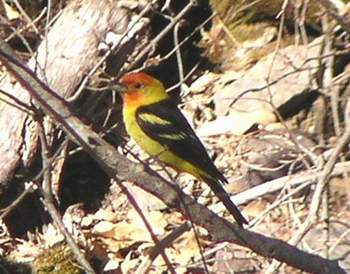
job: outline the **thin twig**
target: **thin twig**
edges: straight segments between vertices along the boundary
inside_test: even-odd
[[[35,33],[40,35],[40,33],[38,29],[35,25],[32,20],[25,11],[22,7],[18,1],[19,0],[13,0],[13,1],[17,8],[23,16],[24,18],[27,22],[33,29]]]
[[[44,172],[43,177],[43,184],[41,188],[39,187],[42,193],[44,199],[43,202],[55,224],[56,228],[61,232],[72,251],[76,259],[88,274],[95,274],[95,272],[92,268],[90,264],[80,250],[79,246],[75,242],[71,234],[69,233],[64,224],[59,213],[54,204],[54,200],[51,187],[51,161],[49,158],[49,153],[46,138],[44,134],[44,130],[40,122],[38,122],[39,128],[39,135],[41,146],[41,152]]]
[[[327,184],[338,159],[341,153],[350,140],[350,124],[349,124],[340,139],[329,159],[325,165],[319,177],[312,199],[309,212],[307,217],[299,229],[291,239],[289,243],[294,245],[298,243],[306,234],[310,230],[312,226],[317,220],[317,215],[322,199],[322,195]],[[276,261],[272,263],[266,273],[274,273],[277,268],[282,264]]]
[[[155,47],[158,43],[175,25],[179,20],[183,18],[186,13],[189,12],[192,7],[196,5],[196,0],[190,0],[188,4],[182,9],[172,21],[172,22],[165,27],[148,45],[148,46],[143,49],[135,58],[131,64],[129,65],[128,70],[130,70],[135,67],[138,63],[140,61]]]
[[[157,257],[160,254],[168,247],[172,244],[173,244],[175,240],[183,234],[191,229],[191,226],[188,221],[180,226],[174,229],[171,233],[161,240],[159,242],[150,252],[148,256],[143,260],[135,272],[135,274],[144,274],[149,272],[149,268],[151,267],[152,263]]]
[[[28,194],[34,192],[35,190],[35,186],[33,183],[29,183],[29,184],[23,192],[8,206],[6,208],[0,209],[0,214],[1,212],[0,219],[1,219],[5,218],[11,211],[19,205]]]
[[[106,60],[110,54],[112,52],[117,49],[128,35],[129,32],[143,17],[151,8],[154,3],[154,1],[152,2],[147,4],[147,6],[141,11],[136,20],[132,23],[121,37],[118,43],[113,44],[98,61],[95,65],[84,78],[78,88],[74,95],[70,97],[67,101],[73,101],[77,99],[86,86],[86,85],[93,75],[97,70]]]
[[[178,38],[179,27],[181,26],[181,22],[180,20],[177,24],[176,22],[173,32],[174,42],[176,50],[176,56],[178,68],[179,81],[182,82],[184,81],[184,72],[182,58],[181,53],[181,49],[179,45],[179,36]],[[183,92],[182,88],[181,87],[181,92]]]
[[[117,181],[118,185],[121,189],[122,191],[127,197],[129,201],[137,213],[138,213],[142,220],[151,237],[153,241],[156,246],[160,246],[162,245],[160,241],[157,237],[153,230],[151,225],[147,219],[145,215],[135,199],[130,192],[124,185],[122,181]],[[159,254],[161,254],[162,258],[167,266],[170,273],[175,274],[176,274],[176,272],[166,254],[163,249],[159,249]]]
[[[336,20],[343,29],[349,34],[350,32],[350,25],[349,20],[346,20],[339,12],[339,7],[336,5],[335,5],[334,1],[330,0],[319,0],[320,4],[324,7],[327,13]],[[343,4],[341,8],[345,7],[344,6]]]

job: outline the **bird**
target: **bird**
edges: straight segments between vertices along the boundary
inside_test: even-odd
[[[119,87],[115,89],[120,93],[123,102],[122,113],[126,131],[140,148],[152,157],[180,172],[185,172],[206,183],[220,200],[234,218],[237,223],[241,227],[248,222],[237,207],[231,200],[223,185],[229,182],[213,163],[204,146],[180,110],[167,93],[163,83],[157,79],[143,72],[129,72],[121,77],[118,83]]]

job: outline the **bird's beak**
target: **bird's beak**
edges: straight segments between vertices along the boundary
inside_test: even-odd
[[[110,89],[114,90],[115,91],[121,93],[125,93],[123,92],[127,91],[127,87],[117,82],[113,83],[114,82],[110,83]]]

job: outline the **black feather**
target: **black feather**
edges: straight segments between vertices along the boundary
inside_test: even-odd
[[[227,183],[227,180],[215,166],[209,156],[205,148],[190,126],[186,119],[176,105],[171,100],[163,100],[163,101],[148,105],[139,107],[136,112],[136,120],[141,129],[152,139],[160,143],[170,151],[180,158],[185,160],[198,168],[208,174],[208,176],[201,175],[201,177],[218,197],[235,219],[240,226],[248,222],[243,216],[240,211],[230,199],[230,198],[220,183]],[[146,120],[145,115],[153,115],[163,120],[163,124],[151,119]],[[170,138],[172,136],[175,138]]]
[[[217,169],[210,158],[205,148],[190,126],[186,119],[176,105],[171,100],[163,100],[163,101],[138,108],[136,115],[137,123],[146,134],[151,138],[162,144],[177,156],[187,161],[207,173],[211,178],[217,178],[220,182],[225,183],[227,182],[226,178]],[[154,115],[162,119],[171,122],[168,124],[151,123],[142,119],[141,120],[142,114],[149,114]],[[168,134],[169,135],[181,135],[185,138],[178,139],[174,139],[163,137]]]

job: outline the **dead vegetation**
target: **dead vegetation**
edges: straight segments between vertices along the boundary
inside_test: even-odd
[[[344,1],[233,1],[55,1],[0,1],[0,60],[2,64],[0,88],[0,204],[1,208],[0,273],[127,273],[346,273],[350,270],[349,149],[350,131],[349,114],[349,49],[348,4]],[[237,227],[205,185],[186,174],[179,175],[143,154],[125,135],[121,122],[119,97],[110,91],[111,81],[117,81],[120,75],[132,69],[145,70],[163,81],[206,145],[216,164],[231,183],[226,188],[251,222],[245,230]],[[31,73],[24,64],[36,73]]]

